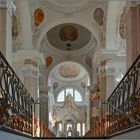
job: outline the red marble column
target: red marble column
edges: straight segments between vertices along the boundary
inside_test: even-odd
[[[8,11],[8,7],[9,8],[7,4],[9,2],[7,1],[0,1],[0,52],[2,52],[2,53],[5,57],[11,66],[12,62],[12,13],[13,15],[12,10],[9,9]],[[11,3],[8,4],[11,5]]]
[[[127,27],[126,31],[127,31],[126,41],[127,51],[126,49],[127,53],[127,68],[129,68],[132,64],[138,55],[139,55],[140,51],[140,4],[139,4],[134,7],[130,7],[130,9],[128,10],[126,22],[126,29]]]

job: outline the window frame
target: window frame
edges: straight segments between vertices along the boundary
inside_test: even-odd
[[[58,92],[58,93],[56,97],[56,102],[59,103],[63,103],[65,100],[67,96],[66,91],[68,89],[73,89],[73,93],[74,101],[79,103],[83,102],[83,96],[81,91],[76,88],[72,87],[66,87],[62,89]],[[64,100],[62,101],[58,101],[58,97],[59,97],[62,91],[64,91]],[[80,101],[76,101],[75,98],[75,91],[77,91],[77,94],[78,92],[81,98]]]

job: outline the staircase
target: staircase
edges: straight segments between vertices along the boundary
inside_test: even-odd
[[[96,139],[111,138],[115,137],[119,135],[120,136],[129,132],[135,131],[133,130],[138,130],[139,134],[140,126],[140,54],[135,61],[129,69],[123,78],[106,102],[102,103],[102,108],[103,110],[102,115],[102,119],[98,121],[98,118],[94,120],[92,125],[92,129],[85,134],[85,137],[79,137],[77,138],[90,139]],[[22,83],[16,74],[6,60],[0,52],[0,140],[5,138],[1,137],[5,135],[9,136],[9,140],[15,139],[12,134],[22,135],[22,138],[16,138],[19,139],[33,139],[55,139],[55,137],[55,136],[47,127],[46,132],[46,137],[38,138],[33,137],[34,130],[33,125],[34,120],[33,111],[33,105],[35,101],[33,99],[27,91]],[[75,138],[69,137],[68,139],[77,139]],[[64,139],[59,137],[57,139]],[[97,137],[93,137],[94,134]]]
[[[113,92],[106,102],[102,103],[103,112],[102,113],[102,118],[100,122],[98,119],[93,120],[95,121],[92,121],[96,123],[92,124],[92,128],[91,130],[87,132],[85,136],[89,136],[96,135],[100,137],[105,136],[109,137],[117,134],[121,134],[121,132],[126,132],[132,130],[137,127],[139,128],[140,126],[140,55],[139,55],[127,72],[123,78]]]

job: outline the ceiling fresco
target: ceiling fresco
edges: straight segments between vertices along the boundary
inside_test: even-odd
[[[48,31],[47,35],[47,39],[51,45],[52,45],[56,48],[60,50],[71,51],[79,49],[83,47],[89,42],[91,38],[91,34],[87,29],[82,26],[77,24],[70,23],[68,24],[63,24],[56,26],[50,30]]]
[[[80,73],[80,69],[77,65],[68,63],[61,65],[59,69],[59,73],[62,77],[67,78],[72,78],[77,77]]]
[[[59,36],[62,41],[67,41],[67,40],[71,41],[75,41],[78,37],[78,31],[77,30],[74,26],[70,25],[65,25],[67,26],[64,26],[60,29]]]

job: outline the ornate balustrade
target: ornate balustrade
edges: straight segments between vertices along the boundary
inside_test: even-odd
[[[108,99],[107,102],[103,103],[102,108],[102,116],[100,120],[98,118],[94,118],[92,130],[88,131],[85,136],[95,136],[99,137],[102,136],[106,136],[120,132],[129,128],[131,128],[135,126],[140,125],[140,54],[127,72],[121,81]],[[0,52],[0,129],[4,126],[10,127],[17,130],[30,134],[32,134],[32,105],[35,101],[32,99],[22,83],[2,54]],[[43,135],[46,136],[54,136],[54,134],[46,127],[43,128]]]
[[[34,101],[33,100],[18,77],[6,60],[2,54],[0,52],[0,128],[2,128],[4,126],[10,127],[17,130],[31,134],[32,134],[32,105]]]
[[[121,81],[115,89],[111,95],[108,99],[105,106],[107,107],[102,110],[105,110],[106,108],[106,115],[104,115],[104,118],[107,117],[107,121],[106,122],[107,126],[106,127],[107,131],[107,135],[113,134],[132,127],[138,125],[140,125],[140,54],[127,72]]]
[[[129,69],[121,81],[115,89],[111,95],[106,102],[102,104],[102,113],[100,121],[98,117],[95,117],[91,118],[91,123],[92,121],[91,128],[85,135],[86,136],[91,136],[89,137],[95,136],[99,137],[108,136],[125,130],[133,128],[136,126],[140,125],[140,54],[135,61]]]

